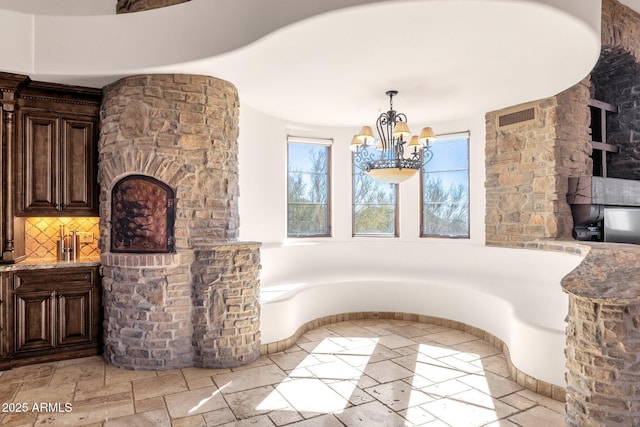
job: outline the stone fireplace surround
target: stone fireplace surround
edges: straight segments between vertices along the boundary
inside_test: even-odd
[[[191,366],[206,367],[230,367],[252,362],[259,356],[260,345],[258,292],[259,244],[236,241],[238,224],[238,176],[237,163],[238,97],[233,85],[211,77],[188,75],[143,75],[124,78],[106,87],[101,112],[101,132],[99,144],[100,222],[104,296],[104,357],[109,364],[130,369],[167,369]],[[111,194],[113,186],[125,176],[140,175],[154,178],[174,190],[176,199],[174,233],[175,253],[111,253]]]

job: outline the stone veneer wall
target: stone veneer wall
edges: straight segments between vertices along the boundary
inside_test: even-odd
[[[589,96],[589,82],[586,80],[556,96],[527,104],[486,114],[486,146],[485,151],[486,173],[486,214],[485,221],[486,241],[487,245],[510,246],[524,246],[527,242],[547,238],[571,237],[572,221],[570,208],[566,201],[569,176],[580,176],[591,170],[589,125],[590,119],[587,103]],[[534,119],[511,125],[499,127],[499,116],[533,107],[536,112]]]
[[[116,13],[125,13],[136,12],[160,8],[190,1],[191,0],[117,0]]]
[[[591,243],[591,248],[580,265],[561,281],[563,290],[569,294],[569,313],[567,317],[567,391],[566,402],[567,424],[573,426],[598,426],[623,427],[640,425],[640,283],[639,279],[640,249],[637,245],[626,245]]]
[[[572,426],[640,426],[640,370],[640,284],[639,280],[640,250],[637,245],[601,244],[593,243],[583,262],[562,281],[563,290],[569,295],[569,312],[567,318],[567,372],[566,423]],[[638,67],[637,60],[640,56],[640,14],[613,0],[602,0],[602,54],[593,74],[594,94],[598,99],[604,90],[613,89],[615,99],[600,99],[615,104],[617,96],[623,118],[614,120],[611,129],[614,143],[621,145],[621,154],[632,155],[626,160],[618,155],[618,160],[610,163],[609,176],[615,176],[617,167],[621,167],[620,176],[630,178],[638,175],[629,171],[638,165],[638,139],[634,132],[639,124],[636,111]],[[627,134],[620,139],[619,134],[626,127]]]
[[[640,302],[631,303],[607,303],[605,299],[593,299],[574,296],[570,300],[567,333],[567,380],[570,385],[567,394],[567,413],[570,425],[577,426],[593,425],[620,426],[640,426],[640,400],[638,396],[640,353]]]
[[[226,367],[233,364],[228,346],[228,331],[233,329],[219,312],[228,309],[239,330],[249,324],[253,334],[243,330],[235,364],[243,364],[259,356],[258,316],[254,310],[244,310],[245,317],[239,315],[236,291],[240,285],[244,307],[257,306],[259,256],[234,255],[234,251],[257,251],[256,244],[236,243],[238,224],[238,171],[237,148],[239,102],[235,87],[230,83],[207,76],[179,75],[144,75],[124,78],[104,88],[99,156],[101,258],[104,278],[104,355],[107,362],[116,366],[139,369],[165,369],[196,365],[215,366],[213,360],[220,360]],[[142,174],[156,178],[173,188],[176,196],[175,235],[175,254],[144,254],[110,253],[111,190],[116,182],[130,174]],[[228,249],[215,265],[221,272],[202,275],[196,249],[201,245],[232,244],[234,250]],[[211,348],[224,348],[219,359],[210,354]],[[210,316],[201,314],[200,307],[215,307]],[[205,349],[210,359],[204,360],[201,349]],[[225,252],[218,248],[214,255]],[[256,347],[252,357],[250,347]]]
[[[193,340],[199,344],[195,347],[194,361],[196,366],[213,368],[224,367],[233,367],[239,364],[252,362],[260,356],[259,326],[260,308],[258,302],[258,290],[256,283],[260,265],[259,256],[259,244],[242,243],[238,244],[229,244],[205,245],[197,247],[195,251],[195,259],[192,270],[193,276],[193,300],[194,304],[192,317],[194,326]]]

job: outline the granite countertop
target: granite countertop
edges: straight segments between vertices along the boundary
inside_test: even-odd
[[[601,301],[610,304],[627,304],[640,302],[640,245],[612,243],[580,242],[580,245],[588,245],[589,249],[580,265],[562,279],[563,290],[569,294],[583,298]]]
[[[35,270],[42,269],[79,267],[100,266],[100,259],[99,255],[94,257],[90,257],[82,258],[76,261],[59,261],[54,258],[29,258],[14,264],[8,264],[0,265],[0,272],[5,272],[25,270]]]

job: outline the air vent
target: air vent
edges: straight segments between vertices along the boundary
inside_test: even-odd
[[[531,107],[526,109],[513,112],[502,115],[498,117],[498,126],[501,127],[522,123],[528,121],[535,120],[535,108]]]

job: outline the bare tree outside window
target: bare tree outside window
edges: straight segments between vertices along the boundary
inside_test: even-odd
[[[360,170],[353,167],[353,235],[374,235],[397,236],[397,184],[382,183],[371,178]]]
[[[330,154],[330,146],[323,144],[296,142],[290,140],[288,144],[288,179],[287,198],[288,202],[287,223],[287,232],[289,237],[330,236],[330,212],[329,193],[330,178],[329,174]]]
[[[442,135],[430,146],[434,154],[433,158],[423,169],[421,174],[422,184],[422,217],[421,236],[468,238],[470,233],[469,228],[469,156],[468,151],[469,133]]]

